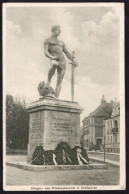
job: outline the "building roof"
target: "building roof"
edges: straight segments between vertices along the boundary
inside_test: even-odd
[[[113,108],[113,103],[109,102],[111,103],[109,103],[102,99],[101,103],[94,111],[89,114],[89,116],[85,117],[82,122],[83,122],[89,117],[95,116],[98,117],[104,117],[109,118],[111,115]]]
[[[89,114],[89,116],[85,117],[82,122],[83,122],[90,117],[94,116],[99,117],[105,117],[105,119],[111,117],[113,110],[113,108],[118,107],[120,107],[120,103],[116,101],[111,100],[110,102],[106,102],[104,95],[103,94],[101,101],[101,103],[94,111]]]
[[[94,111],[89,114],[89,116],[98,116],[109,117],[111,115],[112,111],[112,103],[110,103],[104,102],[104,103],[97,107]]]

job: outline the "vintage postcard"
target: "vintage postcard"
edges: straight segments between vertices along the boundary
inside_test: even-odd
[[[125,114],[124,47],[124,3],[3,3],[2,12],[3,10],[3,74],[3,189],[6,191],[45,191],[94,190],[126,190],[126,184],[125,135]]]

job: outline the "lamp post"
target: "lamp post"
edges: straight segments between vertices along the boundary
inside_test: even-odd
[[[103,135],[104,139],[104,163],[105,161],[105,138],[106,134],[105,125],[105,120],[103,120],[103,131],[104,137]]]
[[[105,134],[104,136],[104,163],[105,161]]]

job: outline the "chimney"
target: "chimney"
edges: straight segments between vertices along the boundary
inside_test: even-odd
[[[101,105],[104,105],[106,102],[104,95],[103,94],[101,101]]]

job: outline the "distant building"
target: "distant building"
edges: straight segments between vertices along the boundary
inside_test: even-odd
[[[104,94],[101,100],[101,103],[94,111],[89,114],[89,116],[84,118],[83,123],[83,135],[84,147],[87,149],[91,150],[93,149],[100,150],[102,146],[104,143],[104,133],[103,135],[104,124],[103,120],[110,117],[112,113],[112,102],[109,103],[105,101]]]
[[[113,108],[112,115],[108,118],[104,120],[104,125],[103,129],[105,133],[104,136],[105,134],[105,150],[109,152],[120,152],[120,103],[115,101],[116,102],[112,102],[113,104]]]

